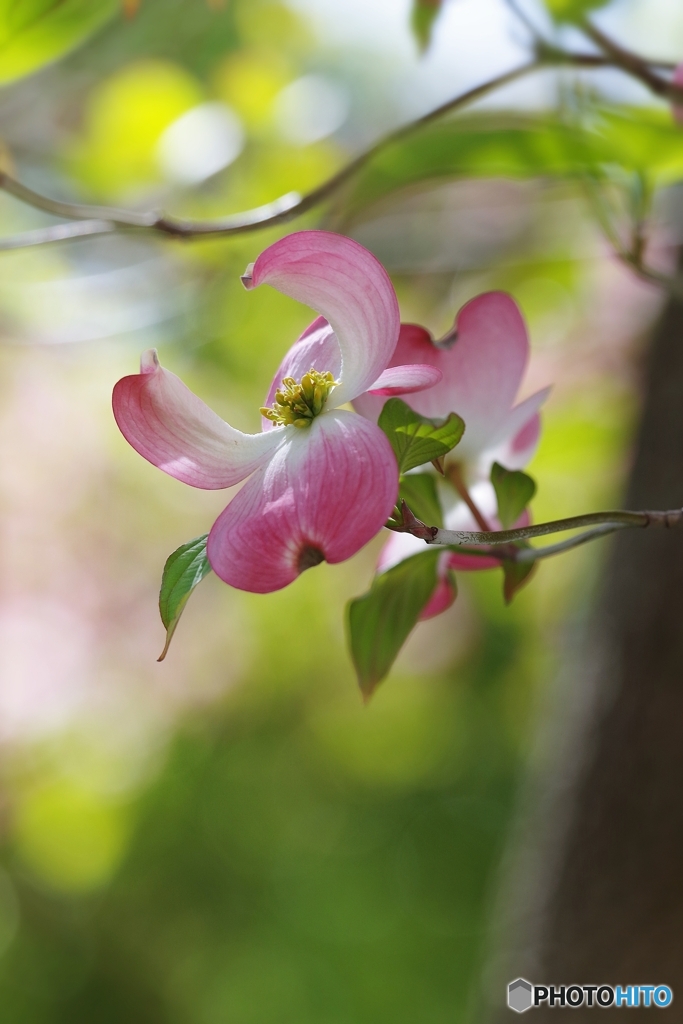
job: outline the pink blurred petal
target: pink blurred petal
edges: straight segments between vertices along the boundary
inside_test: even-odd
[[[352,556],[380,530],[394,506],[398,490],[397,464],[387,438],[376,426],[350,412],[336,411],[319,416],[307,430],[287,429],[287,438],[266,466],[253,475],[214,524],[208,539],[208,556],[214,570],[226,583],[244,590],[262,593],[278,590],[292,582],[306,568],[324,559],[334,564]]]
[[[377,572],[384,572],[408,558],[427,549],[426,543],[410,534],[391,532],[381,551],[377,564]],[[448,564],[449,553],[445,551],[439,560],[437,571],[438,575],[438,582],[432,595],[419,617],[422,621],[436,616],[451,606],[457,595],[456,591],[449,577]]]
[[[478,571],[500,567],[500,563],[497,559],[483,556],[470,555],[455,553],[451,553],[448,560],[448,568],[454,571]]]
[[[490,443],[511,407],[522,380],[527,364],[529,347],[526,327],[516,304],[510,296],[500,292],[490,292],[479,296],[465,305],[456,318],[456,340],[450,348],[437,351],[439,358],[436,364],[443,370],[444,378],[440,384],[412,399],[410,404],[419,412],[432,417],[445,416],[453,410],[465,420],[466,431],[457,451],[461,459],[474,458]],[[410,362],[418,361],[413,352]]]
[[[442,370],[443,378],[441,382],[411,398],[408,403],[419,413],[434,418],[442,418],[455,411],[465,420],[466,431],[457,451],[461,459],[474,459],[497,438],[519,388],[528,360],[529,344],[525,325],[517,305],[509,295],[501,292],[488,292],[465,304],[456,318],[456,341],[448,348],[438,348],[427,331],[415,325],[402,325],[399,342],[390,364],[427,363]],[[363,396],[354,403],[356,410],[375,420],[381,408],[379,398]]]
[[[113,412],[120,430],[135,450],[151,463],[173,477],[198,488],[217,489],[229,487],[241,481],[269,459],[284,439],[284,432],[251,435],[237,431],[218,416],[184,385],[177,376],[159,365],[155,351],[144,353],[141,363],[141,373],[122,378],[115,386],[113,394]]]
[[[408,364],[431,365],[441,369],[438,363],[439,351],[434,346],[432,336],[426,329],[418,325],[406,323],[401,323],[398,343],[388,368],[400,367]],[[387,398],[367,391],[353,399],[354,409],[366,418],[376,423]]]
[[[273,379],[264,405],[268,407],[272,406],[276,392],[280,386],[284,377],[290,376],[298,380],[312,368],[322,372],[330,371],[337,380],[341,372],[341,354],[335,334],[328,322],[322,317],[317,317],[286,354]],[[273,429],[274,425],[270,420],[262,417],[263,430]]]
[[[444,572],[440,571],[437,585],[429,601],[419,616],[420,621],[424,621],[437,616],[450,608],[456,599],[457,595],[457,591],[451,579],[448,571],[451,567],[446,563]]]
[[[515,457],[521,457],[537,444],[540,433],[540,416],[536,414],[522,426],[518,433],[514,436],[509,445],[511,453]]]
[[[412,364],[393,367],[389,368],[382,373],[369,390],[370,394],[387,397],[413,393],[424,390],[433,386],[441,380],[443,375],[439,368],[425,364]]]
[[[344,236],[324,231],[312,230],[293,233],[274,243],[261,254],[246,276],[245,282],[249,288],[268,283],[285,294],[315,309],[327,319],[333,328],[342,354],[341,385],[333,391],[327,407],[335,407],[351,400],[371,386],[390,362],[398,339],[400,322],[397,298],[389,277],[379,261],[360,244]]]
[[[412,555],[422,552],[427,548],[426,542],[408,533],[403,533],[388,531],[389,535],[382,548],[377,562],[376,571],[381,572],[386,571]]]
[[[488,476],[493,463],[497,462],[506,468],[512,470],[520,470],[525,468],[534,456],[540,439],[541,423],[539,414],[534,414],[513,438],[484,453],[480,460],[479,467],[482,474]]]
[[[410,534],[391,532],[380,553],[377,565],[377,572],[384,572],[408,558],[427,549],[426,543]],[[439,560],[437,571],[438,582],[432,595],[419,617],[421,621],[431,618],[446,610],[455,600],[457,593],[449,577],[449,553],[445,551]]]
[[[512,409],[499,428],[498,435],[491,447],[482,454],[479,461],[479,470],[482,475],[488,477],[493,462],[498,462],[509,469],[523,469],[533,457],[539,443],[541,425],[538,410],[550,394],[551,388],[547,387],[534,394]]]
[[[508,412],[493,439],[494,443],[499,443],[503,441],[508,441],[515,437],[537,413],[548,397],[552,388],[548,386],[531,395]]]

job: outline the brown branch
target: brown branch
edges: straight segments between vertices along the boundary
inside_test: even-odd
[[[611,60],[618,67],[638,79],[657,95],[683,105],[683,87],[675,84],[653,71],[653,67],[668,67],[658,62],[649,62],[614,41],[587,19],[583,19],[580,25],[582,29]]]
[[[0,240],[0,251],[7,251],[57,242],[66,240],[111,233],[117,229],[111,222],[99,220],[85,220],[60,224],[41,229],[29,230],[16,235],[7,237]]]
[[[649,266],[643,261],[642,254],[627,251],[614,247],[616,257],[627,266],[642,280],[648,283],[657,285],[679,300],[683,302],[683,279],[678,276],[671,276],[662,273]]]
[[[292,192],[264,206],[213,221],[193,221],[174,217],[158,211],[139,213],[112,208],[62,202],[41,195],[16,180],[4,172],[0,172],[0,188],[25,203],[50,214],[76,220],[100,221],[99,227],[83,232],[74,227],[72,234],[65,230],[41,241],[55,241],[87,234],[109,234],[118,231],[152,230],[180,239],[223,237],[247,233],[286,222],[298,217],[319,205],[337,191],[375,156],[387,147],[450,113],[463,108],[544,66],[545,62],[535,57],[531,61],[472,88],[385,136],[350,162],[332,177],[304,196]],[[14,236],[8,245],[0,239],[0,249],[21,247],[21,236]],[[29,239],[25,245],[39,244]]]
[[[602,48],[606,55],[564,52],[538,39],[533,60],[466,91],[411,122],[387,134],[319,186],[303,196],[293,192],[262,206],[212,221],[196,221],[172,216],[160,211],[135,212],[114,208],[65,202],[41,195],[0,170],[0,188],[26,204],[50,214],[80,223],[62,224],[0,240],[0,251],[45,244],[74,238],[128,231],[154,231],[172,238],[185,240],[246,234],[293,220],[319,205],[332,196],[381,151],[442,117],[468,106],[487,95],[542,68],[563,65],[585,69],[616,67],[642,80],[658,95],[667,95],[683,102],[683,90],[655,74],[650,68],[671,68],[667,62],[645,60],[617,46],[586,22],[585,30]]]

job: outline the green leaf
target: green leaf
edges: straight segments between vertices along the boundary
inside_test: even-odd
[[[330,213],[337,231],[345,229],[371,207],[398,192],[446,180],[498,177],[521,179],[544,177],[568,180],[584,180],[586,175],[613,178],[619,171],[645,173],[654,185],[667,185],[683,179],[683,132],[667,108],[591,105],[583,122],[533,115],[489,113],[460,114],[429,125],[381,149],[355,177],[347,192],[337,198]]]
[[[610,0],[545,0],[548,9],[555,19],[559,21],[572,22],[579,21],[587,15],[590,11],[595,10],[606,5]]]
[[[490,478],[496,493],[498,512],[498,517],[504,529],[510,529],[527,506],[536,493],[536,485],[534,480],[526,474],[520,471],[511,471],[506,469],[498,463],[493,463]]]
[[[442,7],[443,0],[413,0],[411,19],[411,26],[414,35],[422,52],[426,51],[430,44],[434,23],[440,12]]]
[[[378,420],[378,424],[388,437],[397,459],[400,473],[404,473],[411,469],[428,463],[445,455],[457,445],[464,433],[465,425],[462,419],[455,413],[451,413],[447,419],[441,422],[423,417],[416,413],[401,399],[391,398],[385,404]]]
[[[387,674],[400,650],[437,586],[437,563],[443,549],[439,549],[422,552],[412,556],[387,571],[376,576],[368,593],[350,602],[348,606],[348,626],[349,644],[360,687],[365,701],[369,699],[376,687]]]
[[[28,74],[61,57],[84,41],[89,35],[98,29],[120,9],[118,0],[0,0],[0,85]]]
[[[348,192],[338,198],[332,213],[334,225],[340,230],[352,223],[374,205],[399,192],[430,183],[465,178],[504,177],[518,179],[549,177],[556,179],[583,180],[586,175],[603,176],[610,168],[644,172],[657,184],[666,185],[683,178],[683,133],[667,109],[645,108],[632,109],[601,106],[590,110],[590,116],[584,124],[568,123],[542,115],[506,115],[487,113],[459,116],[430,125],[382,149],[358,174]]]
[[[463,115],[432,124],[383,148],[358,174],[348,193],[338,199],[338,223],[344,223],[391,193],[428,181],[435,182],[457,178],[492,177],[528,178],[537,176],[576,177],[587,167],[594,167],[610,156],[597,132],[539,115],[504,115],[487,113]]]
[[[437,488],[436,477],[430,473],[419,473],[402,477],[400,483],[399,500],[404,500],[416,517],[427,525],[443,528],[443,516]]]
[[[537,567],[538,562],[520,562],[509,560],[502,561],[502,567],[504,575],[503,589],[504,599],[506,604],[510,604],[516,594],[530,579]],[[519,544],[518,547],[527,547],[530,545],[524,544]]]
[[[211,570],[206,551],[208,533],[182,545],[168,557],[164,567],[159,598],[159,608],[162,621],[167,633],[165,646],[158,660],[163,660],[167,653],[178,622],[191,593]]]
[[[667,109],[621,107],[617,109],[602,107],[597,110],[595,130],[599,135],[605,150],[604,160],[595,170],[610,179],[618,177],[620,172],[635,172],[662,186],[678,181],[683,177],[683,131]]]

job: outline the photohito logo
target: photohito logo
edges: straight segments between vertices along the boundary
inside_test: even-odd
[[[554,986],[534,985],[525,979],[519,978],[508,985],[507,1003],[509,1008],[519,1013],[543,1005],[553,1008],[558,1007],[604,1007],[627,1008],[642,1007],[663,1008],[669,1006],[673,999],[672,989],[666,985],[567,985]]]

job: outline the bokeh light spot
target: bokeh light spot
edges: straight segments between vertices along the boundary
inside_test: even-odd
[[[120,805],[107,802],[68,781],[56,781],[30,791],[19,805],[15,822],[15,843],[21,858],[41,881],[60,891],[86,891],[97,888],[108,881],[119,862],[125,848],[128,831],[125,811]]]
[[[163,133],[158,144],[157,152],[160,165],[165,177],[172,181],[189,185],[201,182],[229,166],[241,154],[244,144],[244,132],[239,118],[229,107],[219,102],[199,104],[175,120]]]
[[[343,125],[348,116],[350,104],[348,94],[342,86],[323,76],[310,74],[303,76],[286,86],[276,97],[274,107],[274,117],[279,130],[287,141],[300,145],[307,145],[330,136]]]

